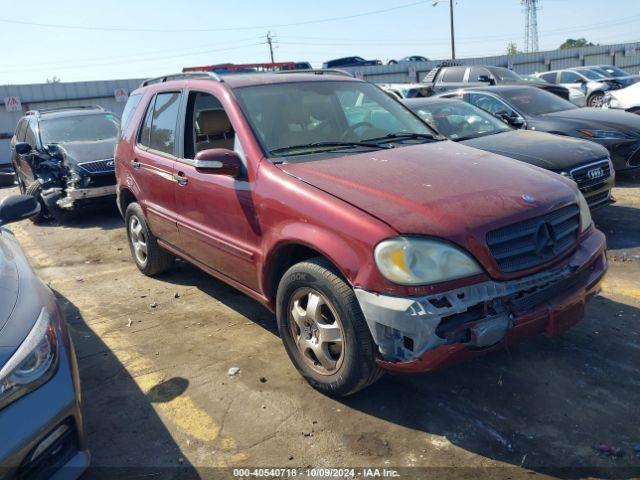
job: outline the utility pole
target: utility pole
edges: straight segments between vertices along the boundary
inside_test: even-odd
[[[455,49],[455,44],[454,21],[454,0],[434,0],[432,4],[433,7],[437,6],[440,3],[444,1],[448,1],[450,6],[450,25],[451,47],[451,52],[452,60],[456,60]]]
[[[269,46],[270,55],[271,63],[275,63],[274,62],[273,43],[272,42],[271,32],[268,32],[266,36],[268,46]]]
[[[539,50],[538,26],[537,17],[537,13],[540,9],[539,0],[521,0],[521,4],[524,6],[525,16],[525,45],[524,52],[535,52]]]

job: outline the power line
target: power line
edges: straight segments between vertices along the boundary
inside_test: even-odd
[[[184,33],[213,32],[247,30],[253,30],[281,28],[322,23],[345,20],[384,13],[413,7],[427,3],[431,0],[420,1],[389,8],[353,14],[314,20],[302,21],[291,23],[270,25],[248,26],[242,26],[218,28],[209,28],[205,29],[189,28],[174,29],[168,28],[156,29],[133,27],[115,27],[76,25],[43,23],[24,21],[12,19],[0,18],[0,23],[45,28],[67,29],[76,30],[93,31],[126,32],[170,33]]]

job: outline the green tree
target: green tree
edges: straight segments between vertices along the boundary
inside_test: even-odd
[[[518,51],[517,44],[514,42],[510,42],[507,46],[506,51],[506,55],[515,55],[522,52]]]
[[[563,43],[559,47],[559,49],[566,49],[582,47],[594,46],[593,42],[589,42],[584,38],[579,38],[575,39],[569,38]]]

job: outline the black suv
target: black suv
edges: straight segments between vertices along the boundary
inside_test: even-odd
[[[115,183],[114,150],[120,122],[115,115],[98,106],[76,106],[29,111],[19,121],[10,145],[12,162],[15,169],[20,190],[38,198],[41,204],[41,214],[34,218],[36,222],[53,216],[60,220],[64,213],[81,206],[101,200],[115,198]]]
[[[455,65],[450,65],[445,63],[433,68],[424,78],[423,83],[431,83],[432,90],[436,94],[460,88],[472,87],[476,86],[481,87],[495,85],[512,85],[535,86],[551,92],[565,99],[569,100],[569,90],[559,85],[554,85],[542,82],[538,84],[525,80],[516,73],[504,67],[473,65],[469,66]]]

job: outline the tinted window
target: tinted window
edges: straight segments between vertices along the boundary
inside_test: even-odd
[[[19,121],[19,122],[16,128],[16,132],[15,133],[16,139],[19,143],[24,141],[27,125],[27,120],[24,118]]]
[[[456,141],[504,132],[512,130],[505,123],[481,109],[467,103],[461,102],[429,103],[425,105],[417,105],[411,104],[410,108],[416,112],[420,117],[449,139]]]
[[[499,112],[506,112],[510,114],[516,114],[516,112],[505,103],[502,101],[492,96],[486,94],[480,93],[471,93],[469,96],[470,103],[492,114],[495,114]]]
[[[608,74],[613,77],[624,77],[629,76],[631,75],[627,72],[621,69],[614,66],[608,65],[607,65],[599,67],[603,70]]]
[[[445,82],[463,82],[464,74],[466,70],[466,67],[447,67],[443,73],[441,77],[440,81]]]
[[[177,121],[178,117],[180,92],[167,92],[157,94],[151,122],[151,130],[149,134],[149,148],[170,154],[174,153],[175,140]]]
[[[490,73],[486,68],[480,67],[471,67],[470,70],[468,78],[469,83],[470,82],[476,82],[480,81],[478,80],[479,76],[489,76],[490,78]]]
[[[521,77],[516,73],[508,69],[504,68],[491,68],[491,71],[496,78],[501,81],[520,81]]]
[[[578,107],[554,94],[539,88],[531,87],[507,90],[501,93],[511,104],[528,114],[535,115],[560,111],[579,108]]]
[[[577,71],[582,75],[589,79],[594,80],[601,80],[607,78],[606,75],[602,74],[595,70],[589,69],[581,69]]]
[[[31,122],[29,122],[27,126],[25,137],[24,141],[33,147],[37,147],[37,142],[35,133]]]
[[[545,81],[550,83],[554,83],[556,82],[557,74],[556,72],[551,72],[553,73],[549,73],[541,74],[540,77],[541,78]]]
[[[81,142],[87,142],[98,141],[116,138],[118,129],[118,122],[114,115],[110,113],[100,113],[102,114],[81,115],[46,119],[40,120],[40,136],[43,144],[56,143]]]
[[[560,83],[566,83],[564,84],[573,83],[580,83],[582,79],[581,78],[580,76],[573,72],[568,71],[564,71],[560,73]]]
[[[136,95],[131,95],[128,99],[122,114],[121,123],[121,132],[125,132],[136,109],[141,100],[142,96],[141,94],[134,94]]]
[[[151,129],[151,124],[153,113],[153,109],[156,97],[154,96],[151,100],[148,106],[142,126],[139,135],[138,141],[141,145],[149,147],[149,136]]]

